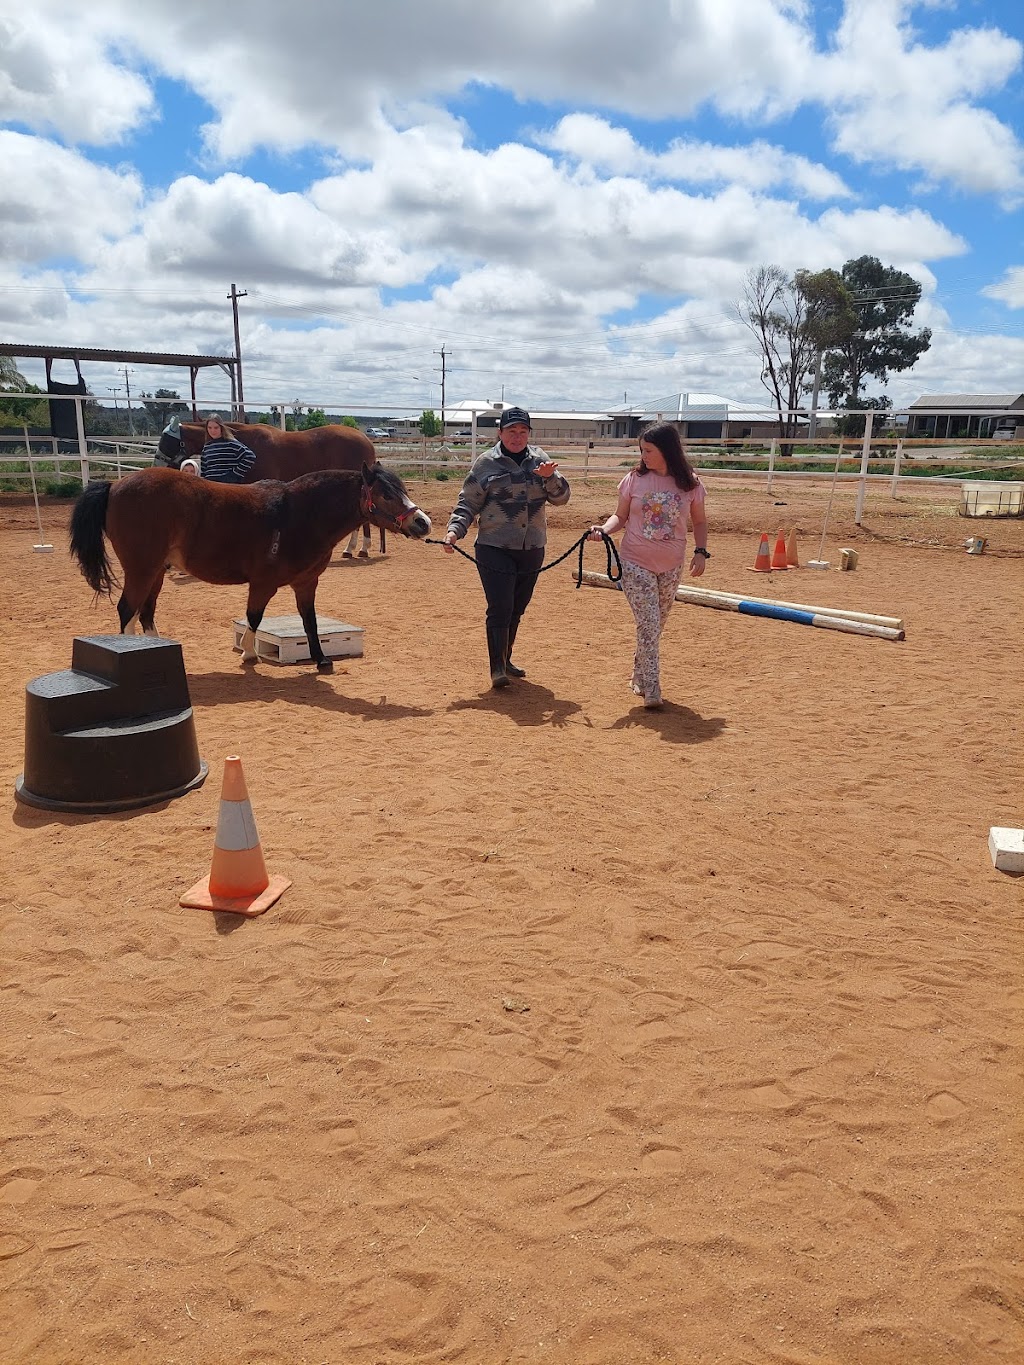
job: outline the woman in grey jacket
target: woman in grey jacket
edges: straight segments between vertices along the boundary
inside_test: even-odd
[[[570,499],[570,487],[543,450],[529,444],[532,427],[529,413],[519,407],[509,407],[500,415],[498,444],[474,460],[450,518],[444,542],[445,553],[454,554],[454,542],[463,538],[474,520],[478,521],[475,557],[487,604],[486,630],[492,687],[507,687],[510,677],[525,677],[525,671],[512,663],[511,654],[521,618],[532,596],[543,560],[546,544],[546,505],[564,505]]]

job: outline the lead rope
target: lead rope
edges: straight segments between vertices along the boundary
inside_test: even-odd
[[[538,575],[558,565],[578,549],[578,563],[575,587],[579,589],[583,580],[583,561],[584,547],[589,538],[589,532],[583,535],[565,552],[556,559],[544,565],[537,571]],[[601,536],[606,552],[606,575],[611,582],[621,581],[622,574],[621,561],[615,544],[611,537],[602,531]],[[472,563],[477,563],[475,557],[453,544],[451,549]],[[425,544],[445,545],[445,540],[425,538]],[[514,571],[496,570],[490,571],[514,575]]]

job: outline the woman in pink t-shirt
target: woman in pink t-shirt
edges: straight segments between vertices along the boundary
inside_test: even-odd
[[[659,642],[678,588],[686,553],[687,519],[692,524],[695,544],[690,566],[690,576],[701,577],[708,559],[704,488],[687,460],[677,429],[667,422],[647,427],[640,435],[641,462],[619,483],[616,513],[591,529],[591,540],[626,528],[621,543],[622,587],[635,617],[637,638],[631,687],[635,694],[642,695],[647,709],[661,709]]]

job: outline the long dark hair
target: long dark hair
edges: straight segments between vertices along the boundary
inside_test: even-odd
[[[698,486],[699,481],[684,452],[679,433],[676,427],[669,422],[655,423],[640,432],[639,441],[654,444],[664,457],[669,475],[673,478],[678,487],[687,491],[691,491]],[[641,457],[636,468],[638,474],[651,473]]]

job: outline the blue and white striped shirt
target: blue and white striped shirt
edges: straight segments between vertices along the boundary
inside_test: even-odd
[[[236,439],[221,438],[208,441],[204,446],[201,455],[201,473],[204,478],[214,481],[233,483],[240,483],[256,461],[256,455],[252,450]]]

